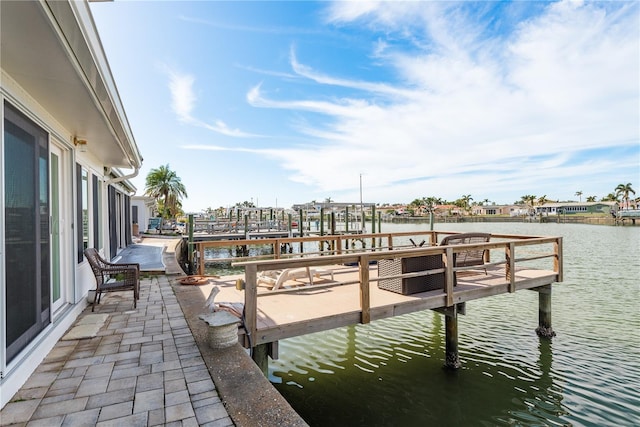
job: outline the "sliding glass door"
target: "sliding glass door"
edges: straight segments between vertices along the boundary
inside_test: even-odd
[[[4,134],[5,251],[6,261],[5,281],[6,287],[4,306],[6,325],[6,361],[10,362],[17,354],[31,342],[44,327],[50,323],[51,313],[50,275],[51,257],[50,248],[49,149],[48,134],[29,119],[5,103]]]

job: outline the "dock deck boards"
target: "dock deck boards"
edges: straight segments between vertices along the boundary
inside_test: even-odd
[[[286,338],[358,323],[361,321],[360,288],[358,283],[340,284],[342,282],[354,282],[358,280],[358,268],[345,269],[340,266],[330,266],[334,271],[334,282],[325,276],[314,279],[314,284],[305,286],[301,280],[285,282],[286,286],[298,286],[274,292],[258,286],[257,311],[257,330],[253,340],[253,345],[271,342]],[[409,295],[405,295],[377,288],[377,268],[373,266],[369,268],[370,313],[371,321],[423,310],[447,307],[445,290],[436,290]],[[509,281],[505,278],[505,267],[489,266],[486,273],[482,271],[464,272],[458,273],[458,280],[453,295],[454,303],[460,303],[480,298],[509,292]],[[243,275],[221,277],[199,288],[206,299],[214,285],[219,287],[220,292],[216,298],[217,302],[244,302],[244,292],[236,289],[236,279],[245,277]],[[553,271],[533,269],[517,269],[515,276],[515,290],[535,288],[556,282],[558,274]]]

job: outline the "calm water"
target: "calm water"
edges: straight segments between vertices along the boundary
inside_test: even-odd
[[[551,341],[539,339],[536,334],[538,301],[536,292],[523,291],[467,303],[467,315],[459,317],[459,337],[462,368],[453,372],[444,369],[444,320],[442,315],[427,311],[281,341],[279,361],[270,361],[270,378],[282,394],[311,426],[491,426],[495,425],[536,426],[548,425],[599,426],[640,425],[640,228],[558,224],[477,223],[473,224],[436,224],[436,229],[564,236],[564,282],[553,286],[553,327],[558,335]],[[428,225],[382,224],[385,232],[426,229]]]

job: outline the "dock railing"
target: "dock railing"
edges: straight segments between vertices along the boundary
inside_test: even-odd
[[[355,234],[317,235],[302,237],[266,238],[202,241],[194,242],[194,248],[196,252],[197,266],[197,274],[204,275],[206,263],[228,263],[237,262],[240,257],[244,260],[284,259],[333,255],[342,255],[361,252],[391,250],[415,247],[419,245],[436,246],[439,236],[444,235],[457,234],[453,232],[439,231],[426,231],[422,232],[411,232]],[[232,249],[227,257],[206,258],[207,248],[212,250],[226,248]],[[250,248],[270,246],[270,249],[264,250],[262,255],[245,255],[250,253]],[[234,251],[233,248],[246,248],[245,252]],[[286,248],[295,249],[297,252],[287,252]],[[417,239],[411,244],[413,238]]]
[[[333,280],[329,283],[313,284],[312,288],[332,287],[353,284],[359,284],[360,314],[359,322],[365,324],[371,321],[370,285],[379,281],[396,278],[411,278],[443,273],[445,278],[442,293],[442,307],[450,307],[458,303],[454,290],[455,273],[468,270],[478,270],[478,266],[455,267],[454,263],[455,255],[470,250],[479,250],[486,251],[485,263],[481,268],[504,265],[504,277],[507,283],[508,292],[516,292],[516,272],[518,267],[525,263],[529,263],[527,268],[554,271],[554,282],[561,282],[563,273],[562,258],[562,237],[523,236],[492,234],[490,242],[441,246],[436,246],[440,235],[458,234],[451,232],[432,231],[421,233],[410,232],[404,233],[381,233],[354,236],[338,235],[301,238],[281,239],[270,239],[274,245],[285,242],[311,241],[320,239],[333,244],[331,250],[301,254],[297,254],[298,258],[287,258],[276,250],[276,257],[268,260],[237,260],[232,265],[244,268],[244,286],[245,326],[254,338],[257,334],[257,325],[258,299],[276,292],[294,292],[310,288],[304,286],[258,293],[258,275],[267,271],[281,271],[285,269],[293,269],[347,266],[357,269],[357,278],[349,281]],[[442,255],[444,267],[384,277],[370,277],[370,266],[384,259],[398,259]],[[345,249],[342,245],[346,239],[378,239],[387,243],[383,246],[373,246],[368,249]],[[409,236],[414,237],[428,235],[430,246],[409,247],[405,244],[399,248],[394,244],[395,239]],[[528,288],[549,285],[548,277],[539,283],[534,279],[529,281]],[[201,242],[203,247],[212,246],[222,246],[220,242]],[[531,263],[536,264],[545,263],[551,261],[551,268],[541,268],[538,264],[530,268]],[[254,346],[261,343],[259,339],[254,342]],[[232,244],[240,244],[236,240]],[[257,243],[246,241],[242,243]],[[201,246],[200,253],[204,252]]]

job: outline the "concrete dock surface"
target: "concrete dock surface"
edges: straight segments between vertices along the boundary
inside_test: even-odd
[[[180,279],[185,277],[176,260],[175,249],[180,240],[167,238],[146,238],[120,253],[117,262],[140,262],[142,274],[140,299],[136,310],[129,292],[106,293],[92,314],[91,305],[87,306],[71,328],[55,346],[20,390],[0,412],[0,425],[45,426],[158,426],[303,426],[307,425],[274,388],[239,343],[226,349],[211,349],[207,343],[208,325],[198,317],[205,312],[203,294],[194,287],[180,285]]]

